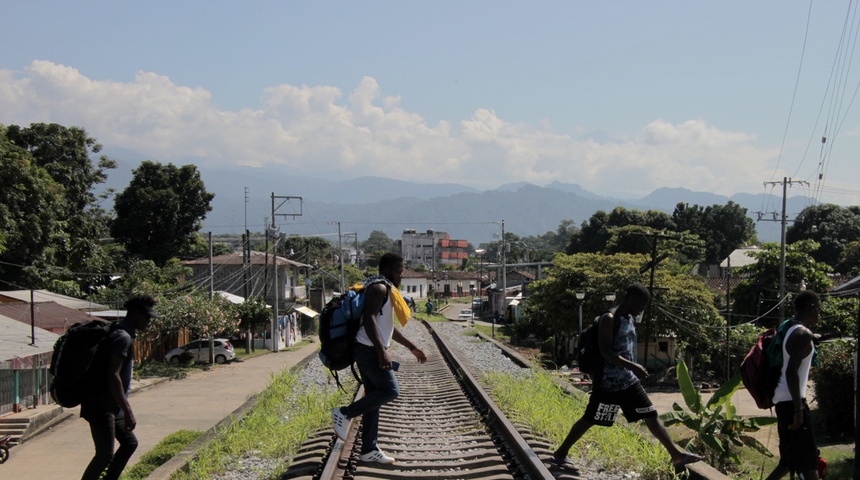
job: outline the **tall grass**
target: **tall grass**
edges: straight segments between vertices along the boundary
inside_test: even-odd
[[[286,469],[290,461],[309,434],[330,424],[330,412],[333,407],[347,403],[346,394],[334,388],[306,387],[299,384],[297,373],[282,372],[274,375],[270,384],[259,396],[255,407],[242,419],[219,433],[216,439],[201,450],[195,460],[190,464],[188,474],[175,474],[174,478],[206,479],[215,473],[234,467],[239,459],[250,457],[264,460],[267,465],[267,478],[278,478]]]
[[[121,474],[121,480],[141,480],[146,478],[156,469],[165,463],[199,437],[202,432],[185,430],[180,430],[169,435],[163,439],[151,450],[142,456],[136,464]]]
[[[527,426],[534,432],[550,440],[554,446],[560,445],[572,425],[583,413],[587,404],[586,395],[570,396],[558,386],[550,375],[544,372],[536,372],[531,375],[519,377],[501,373],[485,373],[484,380],[490,387],[491,395],[512,420]],[[638,428],[629,426],[620,421],[611,428],[594,426],[571,448],[570,455],[575,459],[580,459],[585,463],[593,462],[616,471],[632,474],[634,478],[660,480],[676,478],[671,467],[671,458],[662,446],[651,442]]]
[[[511,342],[511,331],[510,327],[497,325],[495,327],[481,324],[476,324],[470,328],[496,340],[502,342]]]

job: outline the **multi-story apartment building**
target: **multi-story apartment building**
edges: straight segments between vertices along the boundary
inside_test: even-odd
[[[446,265],[460,266],[464,259],[468,257],[468,242],[464,240],[451,240],[448,233],[429,230],[421,233],[411,230],[404,230],[401,239],[401,253],[407,267],[413,268],[422,264],[429,270],[437,270]]]

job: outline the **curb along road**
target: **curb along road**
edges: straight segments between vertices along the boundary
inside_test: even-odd
[[[131,401],[138,423],[135,431],[140,444],[128,465],[132,465],[167,435],[182,429],[207,432],[267,386],[273,373],[290,368],[317,352],[318,343],[308,343],[292,351],[285,351],[252,357],[242,362],[214,366],[210,370],[195,372],[183,379],[160,382],[132,394]],[[94,452],[88,423],[79,417],[75,408],[75,417],[13,449],[8,461],[0,467],[0,477],[12,479],[79,479]]]

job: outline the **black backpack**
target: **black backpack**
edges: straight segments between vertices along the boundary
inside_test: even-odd
[[[578,365],[580,371],[593,377],[599,377],[602,373],[604,364],[604,360],[600,352],[599,343],[599,322],[602,315],[595,318],[593,323],[583,330],[575,354]],[[617,335],[620,325],[613,316],[613,336]]]
[[[64,407],[70,408],[81,404],[86,395],[92,391],[98,378],[98,373],[104,370],[98,366],[105,361],[98,355],[100,346],[112,330],[114,324],[96,320],[75,324],[57,340],[54,346],[49,372],[53,377],[50,388],[51,395],[55,402]]]

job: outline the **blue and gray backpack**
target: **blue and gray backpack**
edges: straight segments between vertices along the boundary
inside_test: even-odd
[[[384,283],[389,290],[391,284],[382,276],[370,278],[361,285],[350,288],[347,292],[334,298],[327,303],[320,315],[318,335],[321,343],[319,357],[323,365],[328,368],[340,387],[337,371],[350,367],[358,380],[358,376],[353,367],[353,347],[357,333],[362,325],[366,288],[377,283]],[[387,296],[383,305],[388,301]]]

